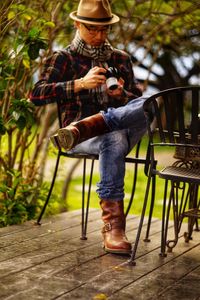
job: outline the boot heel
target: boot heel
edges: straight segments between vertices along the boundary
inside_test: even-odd
[[[60,150],[61,148],[59,141],[58,135],[57,134],[55,135],[50,137],[50,140],[57,149]]]

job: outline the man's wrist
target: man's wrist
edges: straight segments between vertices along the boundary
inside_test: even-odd
[[[77,78],[74,82],[74,91],[77,92],[82,91],[80,90],[86,89],[84,78],[79,78],[78,80]]]
[[[80,80],[80,84],[82,89],[85,89],[86,88],[83,76]]]

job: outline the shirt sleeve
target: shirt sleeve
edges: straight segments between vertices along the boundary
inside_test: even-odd
[[[66,55],[60,52],[55,52],[51,57],[46,60],[40,79],[35,85],[32,90],[30,94],[30,100],[36,105],[43,105],[55,102],[59,102],[64,103],[74,98],[74,80],[69,80],[67,74],[68,74],[67,70],[70,70],[71,61]]]

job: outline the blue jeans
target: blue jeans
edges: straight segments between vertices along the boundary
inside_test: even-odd
[[[80,153],[99,154],[99,161],[100,181],[97,185],[97,192],[100,199],[119,201],[124,199],[124,187],[125,165],[125,158],[130,151],[135,146],[145,133],[147,128],[146,121],[143,111],[143,103],[146,98],[144,96],[130,101],[127,105],[117,108],[109,108],[107,112],[102,112],[105,121],[111,130],[111,132],[95,137],[83,142],[70,151],[70,153]]]

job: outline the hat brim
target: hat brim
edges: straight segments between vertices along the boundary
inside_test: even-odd
[[[78,16],[77,15],[77,11],[73,11],[75,12],[71,12],[69,16],[70,16],[70,18],[76,21],[87,24],[96,25],[109,25],[119,22],[120,18],[117,15],[113,14],[112,13],[112,17],[109,21],[105,20],[107,21],[98,21],[95,19],[94,21],[91,19],[86,20],[81,18]]]

